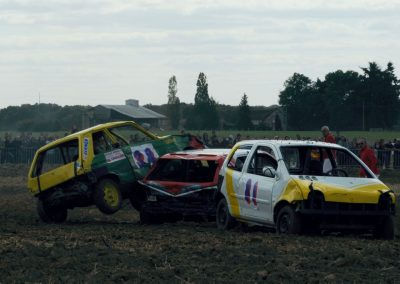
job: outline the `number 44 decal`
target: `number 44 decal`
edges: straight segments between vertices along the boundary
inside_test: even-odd
[[[254,205],[257,206],[257,200],[258,182],[255,183],[253,187],[252,186],[252,181],[253,180],[249,179],[246,184],[245,194],[245,198],[246,202],[250,205],[252,201]]]

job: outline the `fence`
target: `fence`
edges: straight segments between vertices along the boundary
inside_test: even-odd
[[[33,147],[21,147],[19,148],[0,148],[0,164],[8,163],[17,164],[30,164],[32,161],[37,148]],[[400,169],[400,150],[396,149],[397,150],[379,150],[375,151],[377,155],[379,167],[382,168],[396,169]],[[356,162],[347,155],[344,155],[338,152],[337,159],[338,165],[351,167],[352,166],[357,166]],[[55,162],[62,159],[55,153],[48,156]],[[359,150],[357,149],[350,150],[357,155],[359,154]]]

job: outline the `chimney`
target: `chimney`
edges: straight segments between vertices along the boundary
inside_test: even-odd
[[[129,99],[125,101],[125,105],[129,106],[138,107],[139,107],[139,100],[133,99]]]

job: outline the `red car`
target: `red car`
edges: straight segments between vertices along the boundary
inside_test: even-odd
[[[143,180],[139,182],[143,187],[143,200],[140,210],[140,218],[142,223],[160,223],[164,221],[174,221],[188,217],[198,217],[209,220],[215,218],[216,206],[214,199],[217,192],[219,171],[230,149],[202,149],[200,150],[191,150],[167,154],[158,159],[156,163]]]

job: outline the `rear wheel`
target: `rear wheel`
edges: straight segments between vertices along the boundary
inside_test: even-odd
[[[375,237],[381,239],[389,240],[393,240],[394,238],[395,233],[394,226],[394,221],[392,216],[388,216],[383,219],[383,222],[376,226],[374,234]]]
[[[118,211],[121,207],[122,202],[122,198],[119,186],[116,182],[110,179],[102,179],[96,186],[94,194],[94,203],[102,213],[107,214],[112,214]]]
[[[287,205],[286,205],[279,211],[277,221],[276,228],[277,226],[277,232],[280,234],[300,234],[302,228],[301,223],[301,219],[298,213],[296,213],[292,207]]]
[[[217,206],[216,214],[216,218],[217,228],[220,229],[227,230],[231,229],[236,225],[236,221],[234,217],[232,217],[229,211],[228,205],[224,197],[219,202]]]
[[[43,222],[48,223],[63,223],[67,219],[68,211],[67,213],[67,208],[63,207],[51,207],[47,205],[45,201],[38,199],[37,202],[37,211],[40,218]]]

